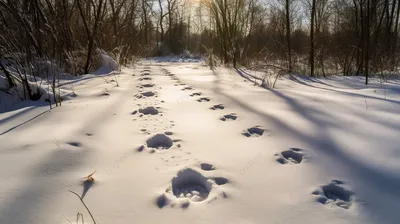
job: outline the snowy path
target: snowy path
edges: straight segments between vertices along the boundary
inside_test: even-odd
[[[75,84],[77,97],[64,102],[63,106],[50,111],[20,126],[18,126],[48,108],[44,107],[17,110],[0,115],[0,176],[2,183],[0,190],[0,223],[65,223],[76,220],[76,212],[83,212],[86,223],[90,223],[88,215],[78,200],[68,189],[82,194],[84,177],[94,171],[95,184],[86,192],[84,199],[99,223],[316,223],[400,223],[400,150],[398,146],[400,125],[400,93],[398,84],[388,84],[385,99],[379,87],[359,89],[335,87],[346,82],[312,83],[313,87],[288,80],[279,80],[277,90],[268,90],[256,87],[231,70],[219,69],[214,72],[198,63],[178,64],[147,64],[134,69],[125,68],[117,78],[119,87],[112,81],[113,77],[88,79]]]

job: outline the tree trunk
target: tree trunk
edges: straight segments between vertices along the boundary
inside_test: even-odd
[[[13,79],[12,78],[11,74],[9,72],[5,67],[1,60],[4,57],[0,56],[0,67],[3,72],[4,73],[6,77],[8,82],[9,88],[11,88],[15,86],[16,86]]]
[[[291,32],[290,9],[290,0],[286,0],[286,6],[285,4],[286,12],[286,35],[287,47],[288,65],[288,72],[291,73],[292,71],[292,62],[291,37]]]
[[[313,78],[314,74],[314,69],[315,55],[314,57],[315,52],[315,48],[314,31],[315,14],[316,8],[316,0],[312,0],[311,12],[310,35],[310,57],[309,61],[310,65],[310,74]]]
[[[365,34],[365,43],[364,47],[365,55],[364,66],[365,80],[365,84],[368,85],[369,71],[369,60],[370,54],[369,50],[370,36],[370,18],[371,14],[370,5],[370,0],[367,0],[367,7],[365,23],[365,28],[364,26]]]
[[[399,31],[398,31],[400,15],[400,3],[398,3],[397,8],[397,12],[395,24],[394,31],[394,39],[392,48],[392,64],[393,70],[395,70],[397,66],[396,57],[397,43],[399,36]]]

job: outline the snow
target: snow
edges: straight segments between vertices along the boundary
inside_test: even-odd
[[[89,75],[63,81],[63,95],[71,94],[71,84],[77,97],[67,97],[62,106],[48,111],[48,106],[29,102],[18,103],[11,111],[0,113],[0,177],[2,181],[0,192],[0,223],[63,223],[75,223],[77,211],[84,214],[86,223],[92,223],[89,215],[77,197],[67,190],[71,190],[81,195],[85,191],[84,199],[98,223],[296,223],[308,224],[332,223],[394,223],[400,223],[400,150],[398,146],[400,125],[400,80],[391,79],[381,85],[380,79],[372,79],[370,86],[363,86],[363,79],[357,77],[305,78],[280,77],[275,89],[265,89],[255,85],[232,69],[220,68],[212,71],[201,62],[184,62],[174,63],[168,59],[160,59],[161,63],[144,59],[136,68],[123,68],[120,74]],[[84,182],[86,177],[94,171],[94,184],[88,187]]]
[[[100,56],[101,61],[101,65],[99,69],[98,67],[97,70],[92,74],[96,74],[98,75],[102,74],[106,74],[110,73],[114,71],[118,71],[119,70],[119,66],[117,62],[103,50],[101,49],[97,49],[98,53]]]

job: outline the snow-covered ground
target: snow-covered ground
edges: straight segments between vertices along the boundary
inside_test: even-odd
[[[362,84],[364,79],[336,77],[328,79],[280,78],[275,90],[260,88],[245,78],[248,74],[242,70],[240,75],[234,70],[223,68],[212,71],[200,62],[184,63],[159,63],[145,61],[135,68],[124,68],[118,76],[102,76],[86,75],[77,80],[69,80],[65,87],[74,82],[75,97],[69,97],[62,106],[49,111],[46,104],[41,105],[25,102],[14,106],[11,111],[0,114],[0,223],[66,224],[76,222],[76,212],[84,213],[85,223],[92,223],[89,215],[77,197],[67,190],[85,195],[83,199],[90,209],[98,223],[202,223],[206,224],[235,223],[249,224],[258,223],[295,223],[310,224],[333,223],[400,223],[400,83],[397,79],[380,85],[379,80],[367,87]],[[95,171],[94,185],[83,184],[85,177]]]

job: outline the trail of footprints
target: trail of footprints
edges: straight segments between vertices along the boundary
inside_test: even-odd
[[[160,209],[166,207],[178,207],[186,210],[192,203],[207,202],[211,202],[219,198],[227,198],[228,196],[222,186],[231,182],[227,178],[217,175],[209,175],[217,171],[214,165],[207,163],[201,163],[194,167],[182,169],[171,180],[166,188],[165,192],[160,195],[155,199],[155,203]],[[326,205],[336,206],[345,209],[349,209],[354,201],[354,193],[347,189],[343,181],[334,180],[330,183],[322,186],[312,192],[316,201]],[[146,143],[138,148],[138,152],[148,151],[149,153],[162,152],[172,149],[182,147],[179,143],[181,140],[173,138],[173,132],[167,131],[163,133],[158,133],[153,135],[147,139]],[[306,160],[305,151],[297,148],[292,148],[275,154],[277,163],[284,165],[296,165],[300,164]],[[253,126],[242,131],[242,135],[249,138],[259,137],[270,131],[260,126]],[[163,115],[159,107],[149,106],[138,109],[131,113],[134,115],[139,114],[140,117],[147,115]],[[175,86],[185,86],[177,76],[166,69],[161,69],[163,73],[176,82]],[[134,96],[139,99],[158,96],[156,91],[142,91]],[[203,96],[203,92],[194,92],[189,95],[191,97],[198,97],[197,102],[210,102],[211,98]],[[236,121],[239,116],[235,113],[229,113],[218,117],[222,121]],[[138,81],[151,81],[150,72],[150,68],[145,68],[141,73]],[[216,104],[209,108],[212,110],[224,110],[226,105],[220,104]],[[148,89],[156,86],[150,83],[146,83],[136,86],[141,89]],[[190,85],[180,89],[183,91],[190,91],[195,89]],[[167,163],[173,159],[178,159],[178,156],[172,156],[168,159],[162,159]],[[147,129],[141,129],[141,131],[150,134]],[[174,127],[173,123],[170,127]]]

